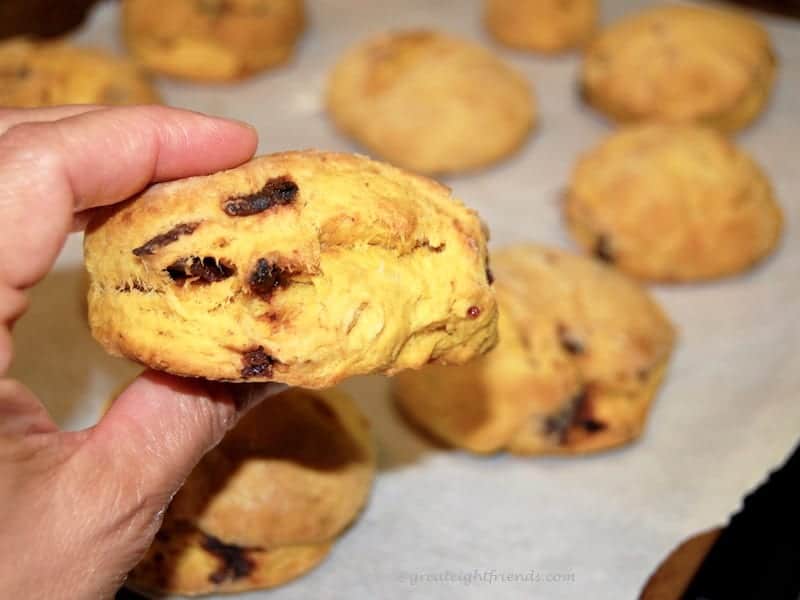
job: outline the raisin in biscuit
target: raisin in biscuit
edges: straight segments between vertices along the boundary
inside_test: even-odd
[[[638,600],[680,600],[690,583],[692,579],[719,536],[722,530],[718,528],[704,532],[684,541],[662,562],[647,582]]]
[[[757,22],[737,13],[690,6],[664,6],[649,9],[625,18],[600,33],[588,46],[582,72],[583,88],[587,101],[616,121],[659,120],[673,122],[696,122],[727,131],[734,131],[747,125],[760,113],[770,94],[775,77],[776,63],[768,34]]]
[[[421,173],[438,174],[472,169],[490,164],[514,152],[525,140],[535,121],[535,102],[531,88],[524,77],[487,50],[470,42],[431,31],[405,31],[378,35],[350,49],[337,64],[329,79],[327,97],[328,112],[338,127],[372,152],[393,163]]]
[[[169,0],[125,0],[123,6],[123,19],[125,39],[132,53],[151,70],[171,76],[203,81],[224,81],[240,79],[289,60],[305,23],[303,0]]]
[[[241,591],[278,585],[303,574],[322,560],[339,534],[355,519],[368,497],[375,471],[375,451],[368,424],[351,399],[337,390],[318,392],[293,388],[258,405],[198,464],[170,505],[163,525],[148,553],[129,577],[133,587],[153,592],[188,594]]]
[[[642,433],[650,403],[664,375],[674,340],[674,330],[657,304],[633,281],[601,263],[557,250],[522,244],[499,251],[492,256],[500,314],[498,347],[480,359],[459,367],[428,367],[419,371],[402,373],[394,378],[394,394],[401,412],[416,424],[451,445],[482,453],[504,450],[523,455],[584,453],[606,449],[632,441]]]
[[[494,38],[507,45],[520,49],[544,52],[557,52],[580,46],[590,37],[595,28],[598,15],[597,0],[485,0],[484,22],[487,28]]]
[[[147,77],[134,63],[98,50],[74,47],[62,42],[35,42],[21,37],[0,43],[0,107],[29,108],[73,104],[101,104],[120,105],[158,102],[158,96]]]
[[[572,234],[584,250],[608,261],[626,272],[643,279],[675,282],[715,278],[742,271],[773,251],[780,237],[782,217],[768,180],[757,164],[719,132],[693,125],[646,124],[621,129],[610,136],[595,149],[583,156],[574,170],[565,203],[566,218]]]
[[[168,594],[177,594],[185,596],[241,592],[276,587],[302,576],[324,560],[332,546],[332,542],[307,545],[295,545],[269,549],[258,547],[250,548],[227,544],[203,532],[189,523],[167,517],[146,555],[130,575],[126,585],[132,589],[159,597]]]
[[[489,349],[496,340],[496,304],[486,273],[486,234],[477,215],[451,196],[449,189],[430,180],[354,155],[307,151],[266,155],[227,172],[154,186],[134,200],[102,210],[90,224],[85,239],[85,257],[90,278],[89,301],[90,324],[95,338],[110,352],[174,374],[225,380],[273,380],[306,387],[327,387],[348,376],[371,372],[390,373],[431,362],[462,363]]]

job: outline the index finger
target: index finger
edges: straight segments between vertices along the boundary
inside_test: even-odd
[[[0,227],[6,234],[0,237],[0,282],[17,289],[30,286],[43,276],[53,263],[70,229],[74,213],[96,206],[113,203],[132,196],[153,182],[209,173],[241,164],[252,156],[258,142],[253,129],[242,123],[164,107],[148,106],[94,111],[47,123],[25,123],[13,126],[0,137]]]

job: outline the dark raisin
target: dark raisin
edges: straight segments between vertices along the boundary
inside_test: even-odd
[[[585,350],[584,344],[563,324],[559,323],[557,326],[557,333],[561,346],[569,353],[575,355],[583,354]]]
[[[604,234],[600,234],[597,238],[594,249],[594,253],[595,257],[605,262],[610,263],[614,263],[614,257],[610,237]]]
[[[201,545],[205,550],[212,554],[220,560],[219,568],[209,576],[209,581],[216,584],[234,580],[245,577],[251,573],[255,565],[248,557],[246,549],[238,546],[225,544],[218,539],[214,537],[205,534]]]
[[[241,376],[247,378],[261,376],[269,378],[273,375],[273,366],[277,361],[271,356],[264,352],[263,345],[257,348],[246,352],[242,356],[242,365]]]
[[[587,388],[579,397],[574,416],[572,422],[572,426],[581,428],[590,433],[594,433],[606,429],[607,425],[594,416],[594,408],[592,398]]]
[[[179,259],[169,265],[164,270],[174,282],[183,282],[190,277],[187,272],[187,263],[185,259]]]
[[[225,201],[223,209],[227,215],[237,217],[257,214],[276,206],[290,205],[295,199],[299,190],[298,185],[287,176],[269,179],[261,190],[252,194],[231,198]]]
[[[557,413],[548,417],[545,421],[543,427],[545,435],[551,436],[556,438],[559,444],[565,444],[568,439],[569,430],[573,423],[577,412],[587,394],[586,389],[584,388],[569,399],[565,406]]]
[[[252,292],[256,295],[265,300],[269,299],[274,291],[281,288],[287,287],[290,281],[291,272],[287,269],[282,269],[276,265],[269,263],[265,258],[259,258],[249,278],[249,285]]]
[[[137,256],[152,255],[158,249],[174,242],[182,235],[190,235],[196,230],[200,223],[195,222],[193,223],[184,223],[177,225],[165,233],[158,235],[133,250],[133,254]]]
[[[470,306],[467,311],[467,316],[472,319],[476,319],[480,316],[481,312],[481,311],[480,307],[476,306]]]
[[[218,259],[214,257],[191,257],[177,260],[164,269],[172,280],[179,283],[185,283],[188,279],[194,285],[203,285],[221,281],[230,277],[236,272],[235,266],[224,259]]]
[[[606,429],[607,425],[597,420],[589,418],[591,419],[585,419],[580,421],[579,426],[583,427],[587,431],[591,433],[597,432]]]

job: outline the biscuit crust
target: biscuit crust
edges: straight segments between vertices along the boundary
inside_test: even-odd
[[[340,59],[328,79],[327,110],[339,129],[375,154],[397,165],[425,174],[440,174],[475,169],[495,162],[517,150],[527,138],[536,120],[536,103],[531,87],[523,76],[486,49],[471,42],[432,31],[402,31],[375,36],[355,46]]]
[[[335,538],[356,516],[366,501],[375,471],[375,451],[368,423],[349,397],[335,389],[313,392],[299,388],[292,388],[256,406],[223,441],[203,459],[174,499],[169,509],[172,518],[194,522],[203,532],[238,546],[272,548],[281,546],[318,544]]]
[[[134,588],[158,593],[199,594],[242,591],[278,586],[307,572],[324,559],[336,538],[356,519],[369,496],[376,468],[376,453],[368,422],[348,396],[336,390],[315,391],[292,388],[255,406],[198,465],[170,504],[162,526],[147,554],[128,578]]]
[[[484,13],[484,21],[487,28],[494,38],[509,46],[521,49],[549,53],[554,53],[582,46],[595,30],[598,14],[597,0],[485,0]]]
[[[145,72],[134,63],[126,59],[113,56],[101,50],[75,47],[63,42],[36,42],[22,37],[0,42],[0,107],[29,108],[75,104],[98,104],[121,105],[154,103],[160,100]]]
[[[555,249],[519,244],[492,254],[500,313],[498,346],[484,357],[460,367],[429,367],[419,371],[402,373],[394,378],[394,396],[403,415],[446,443],[481,454],[505,450],[522,455],[587,453],[606,449],[630,442],[641,434],[651,402],[663,378],[675,338],[674,329],[658,305],[633,281],[600,263]]]
[[[566,197],[565,214],[570,231],[585,252],[601,257],[630,274],[642,279],[666,282],[681,282],[718,278],[745,270],[772,252],[779,241],[782,229],[782,214],[767,177],[754,161],[727,138],[711,129],[690,125],[645,124],[621,129],[583,156],[574,170]]]
[[[240,79],[287,61],[292,57],[296,43],[305,26],[304,2],[300,0],[171,0],[166,3],[160,0],[125,0],[123,6],[123,24],[125,39],[132,53],[151,70],[175,77],[201,81],[227,81]]]
[[[186,522],[168,519],[163,525],[145,556],[126,581],[127,586],[140,592],[158,595],[165,594],[177,594],[187,596],[242,592],[279,586],[303,575],[314,568],[324,560],[332,546],[331,542],[309,545],[295,545],[271,549],[255,548],[243,548],[223,543]]]
[[[582,70],[583,93],[587,101],[612,119],[621,122],[651,120],[700,123],[725,131],[735,131],[749,124],[762,110],[768,99],[775,79],[776,61],[767,32],[754,20],[734,12],[688,6],[673,5],[649,9],[625,18],[604,30],[592,40],[587,49]]]
[[[89,225],[85,239],[85,258],[90,280],[88,300],[91,332],[107,351],[174,374],[232,381],[277,381],[310,388],[329,387],[345,377],[367,373],[391,373],[432,362],[460,364],[488,350],[496,342],[496,303],[487,275],[486,233],[476,213],[464,207],[439,183],[354,155],[307,151],[266,155],[227,172],[154,186],[135,199],[100,212]]]

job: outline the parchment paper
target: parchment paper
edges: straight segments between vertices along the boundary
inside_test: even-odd
[[[632,447],[594,457],[554,459],[480,458],[432,447],[407,428],[387,402],[385,379],[361,378],[344,384],[371,419],[380,445],[380,470],[368,510],[337,544],[330,558],[310,575],[274,591],[247,596],[272,600],[361,598],[633,599],[656,564],[681,538],[722,522],[739,505],[742,495],[786,456],[800,436],[800,184],[800,23],[759,16],[772,33],[782,67],[769,112],[737,139],[769,173],[786,214],[786,232],[780,252],[752,273],[717,283],[653,288],[680,330],[680,344],[643,439]],[[258,126],[262,152],[311,147],[350,151],[359,149],[337,134],[325,118],[320,98],[328,70],[346,47],[369,34],[390,27],[436,27],[491,45],[480,24],[480,3],[476,0],[308,0],[311,24],[293,64],[237,85],[209,86],[160,80],[160,88],[169,104],[243,119]],[[529,77],[538,92],[541,122],[535,136],[518,155],[487,171],[445,180],[465,202],[479,210],[491,226],[493,246],[530,239],[569,247],[558,210],[559,196],[578,153],[594,145],[610,128],[603,119],[581,105],[576,94],[577,56],[546,58],[494,48]],[[33,305],[15,329],[16,355],[11,373],[33,387],[64,426],[76,429],[94,423],[99,407],[139,368],[106,356],[90,337],[84,320],[80,236],[69,239],[54,271],[32,291]],[[101,3],[76,40],[119,50],[116,3]],[[606,0],[604,21],[650,3]]]

